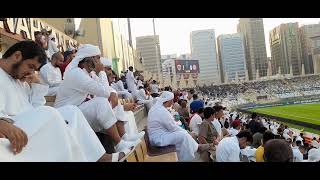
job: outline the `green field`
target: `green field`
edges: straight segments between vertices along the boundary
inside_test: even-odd
[[[279,106],[275,107],[259,108],[250,110],[251,112],[255,112],[285,118],[303,122],[320,125],[320,104],[298,104],[296,105]]]

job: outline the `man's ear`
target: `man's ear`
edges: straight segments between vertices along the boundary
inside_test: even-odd
[[[21,51],[17,51],[13,53],[12,56],[12,61],[10,62],[14,63],[17,63],[21,61],[22,59],[22,55]]]

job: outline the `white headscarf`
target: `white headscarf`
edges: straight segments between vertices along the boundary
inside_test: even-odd
[[[79,62],[85,58],[87,57],[91,57],[99,55],[101,55],[101,54],[100,50],[98,46],[96,46],[89,44],[83,44],[85,45],[81,45],[78,50],[74,59],[70,62],[66,68],[65,73],[66,73],[72,69],[78,67]]]
[[[111,67],[112,67],[112,61],[111,60],[104,57],[101,57],[100,59],[101,63],[105,66],[103,67],[108,67],[106,66]]]
[[[171,100],[174,99],[174,94],[171,92],[167,91],[163,91],[161,95],[159,96],[161,97],[158,97],[156,102],[152,107],[150,110],[150,112],[155,110],[164,105],[163,104],[163,103]]]

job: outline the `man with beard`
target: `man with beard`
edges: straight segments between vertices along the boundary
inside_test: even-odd
[[[41,77],[44,81],[45,83],[49,85],[49,90],[47,96],[54,96],[57,94],[57,90],[62,80],[62,76],[61,74],[60,67],[63,63],[64,62],[64,58],[62,54],[59,52],[52,54],[51,62],[50,62],[45,65],[41,67],[40,72]]]

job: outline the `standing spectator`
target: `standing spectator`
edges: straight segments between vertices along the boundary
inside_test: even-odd
[[[52,34],[51,33],[48,37],[48,47],[49,57],[51,60],[52,55],[55,53],[59,52],[60,50],[57,48],[60,47],[60,46],[61,45],[57,46],[54,35]]]
[[[253,113],[251,117],[252,118],[248,125],[249,127],[249,128],[253,134],[254,134],[259,131],[259,130],[262,125],[257,121],[258,119],[258,115],[255,113]]]
[[[236,136],[239,132],[241,127],[241,123],[240,120],[236,120],[232,122],[232,126],[229,130],[229,133],[231,137]]]
[[[223,137],[222,126],[219,120],[219,119],[223,118],[224,114],[223,110],[227,109],[226,108],[220,105],[216,105],[213,107],[214,111],[214,118],[213,122],[212,122],[219,135],[218,140],[219,142]]]

